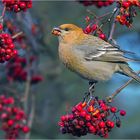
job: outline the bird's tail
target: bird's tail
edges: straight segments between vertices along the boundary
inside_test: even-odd
[[[119,72],[130,77],[131,77],[136,81],[140,83],[140,78],[137,73],[136,73],[130,68],[128,64],[120,64],[119,67]]]

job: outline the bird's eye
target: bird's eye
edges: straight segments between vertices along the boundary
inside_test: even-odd
[[[63,30],[68,31],[69,31],[69,28],[66,28]]]

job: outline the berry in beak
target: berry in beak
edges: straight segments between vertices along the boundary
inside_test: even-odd
[[[60,28],[59,27],[55,27],[54,29],[53,27],[52,34],[56,36],[60,36],[61,32]]]

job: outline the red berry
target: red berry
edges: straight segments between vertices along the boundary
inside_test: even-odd
[[[8,116],[8,114],[6,113],[2,113],[0,117],[2,119],[6,119]]]
[[[124,110],[120,110],[120,114],[121,116],[125,116],[126,115],[126,111]]]
[[[0,31],[3,30],[3,26],[4,25],[0,24]]]
[[[105,126],[105,124],[102,120],[99,124],[99,127],[104,128]]]
[[[114,126],[114,122],[110,122],[110,127],[113,128]]]
[[[6,50],[2,48],[0,51],[1,55],[2,54],[6,52]]]
[[[82,110],[82,106],[81,105],[77,105],[76,108],[79,112],[80,111]]]
[[[124,1],[123,0],[122,5],[124,8],[128,8],[129,7],[131,3],[128,1]]]
[[[30,130],[28,126],[23,126],[22,130],[24,133],[28,133]]]
[[[91,125],[89,128],[89,129],[91,133],[95,133],[96,132],[96,128],[95,127]]]
[[[97,24],[93,24],[91,28],[92,28],[92,32],[96,30],[97,28]]]
[[[20,2],[20,7],[21,9],[25,9],[26,7],[26,6],[25,2]]]
[[[109,120],[107,120],[106,124],[109,128],[111,125],[111,121]]]
[[[12,50],[10,49],[6,49],[6,52],[7,54],[11,54]]]
[[[7,61],[10,60],[11,56],[10,55],[6,55],[5,57]]]
[[[9,127],[13,125],[14,123],[14,121],[12,120],[8,120],[7,124],[8,124]]]
[[[66,117],[65,116],[61,116],[61,121],[65,121],[66,119]]]
[[[91,117],[88,113],[85,117],[86,120],[89,121],[91,120]]]
[[[79,123],[79,125],[83,126],[84,125],[84,121],[80,120]]]
[[[17,55],[18,53],[17,49],[16,51],[15,49],[13,52],[14,55]]]
[[[13,45],[12,43],[8,45],[8,48],[13,49],[14,49],[15,45],[14,47],[14,43]]]
[[[88,127],[90,127],[92,124],[89,122],[87,122],[86,125]]]
[[[87,113],[85,110],[83,110],[80,112],[80,116],[85,117]]]
[[[8,38],[6,41],[6,42],[8,45],[12,43],[12,39]]]
[[[117,108],[115,107],[111,107],[110,110],[112,113],[116,113],[117,112]]]
[[[59,123],[58,121],[58,125],[62,127],[64,127],[64,122],[60,121]]]
[[[88,34],[91,33],[92,28],[91,27],[89,24],[84,30],[84,33]]]
[[[94,107],[92,106],[90,106],[87,108],[88,112],[93,112],[94,111]]]
[[[102,40],[106,39],[106,38],[105,34],[101,33],[103,34],[99,34],[99,38],[104,39]]]

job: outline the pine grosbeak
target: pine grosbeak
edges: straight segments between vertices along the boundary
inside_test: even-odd
[[[131,59],[124,56],[125,53],[129,53],[126,51],[122,50],[118,47],[114,46],[107,42],[97,37],[90,35],[84,33],[83,30],[75,25],[71,24],[63,24],[56,28],[53,28],[52,33],[57,36],[58,36],[59,42],[59,55],[60,59],[66,66],[66,67],[75,72],[84,78],[89,80],[90,81],[102,81],[110,79],[114,73],[118,73],[131,77],[137,81],[140,82],[140,78],[129,66],[127,62],[130,61],[136,61]]]

